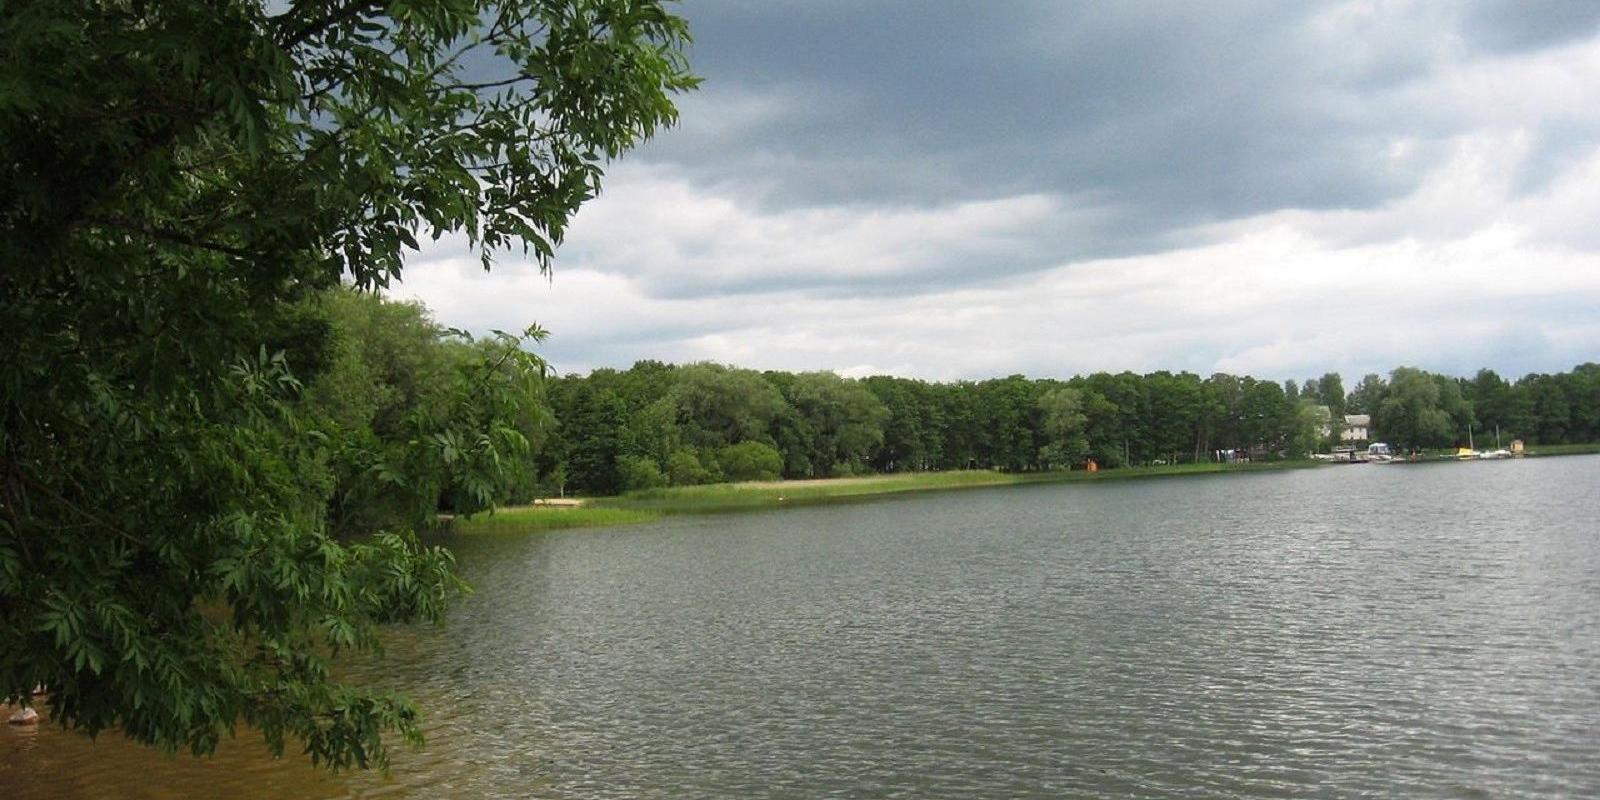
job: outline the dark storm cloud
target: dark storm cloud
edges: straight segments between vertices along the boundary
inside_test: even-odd
[[[717,111],[719,99],[774,93],[784,97],[785,109],[771,118],[710,137],[693,124],[681,135],[667,134],[643,156],[686,164],[704,181],[733,180],[758,174],[772,183],[763,203],[778,206],[848,202],[935,203],[1029,192],[1051,192],[1085,198],[1122,211],[1103,232],[1064,257],[1118,253],[1173,227],[1231,218],[1286,206],[1318,208],[1372,205],[1404,191],[1415,177],[1380,164],[1383,139],[1393,131],[1369,120],[1347,118],[1332,104],[1353,87],[1371,90],[1419,74],[1414,48],[1396,46],[1368,64],[1346,63],[1339,52],[1315,52],[1301,4],[1263,3],[1038,5],[946,3],[861,7],[854,4],[703,4],[686,7],[697,37],[696,67],[707,79],[703,106],[691,100],[685,112]]]
[[[627,364],[634,358],[713,359],[755,366],[960,377],[1131,369],[1224,370],[1293,378],[1337,368],[1349,377],[1406,363],[1460,372],[1484,364],[1513,375],[1594,358],[1600,331],[1590,312],[1600,295],[1600,43],[1600,2],[1115,2],[889,3],[690,0],[681,7],[697,38],[692,60],[705,88],[681,99],[682,123],[608,169],[605,192],[578,215],[557,258],[554,282],[481,271],[454,245],[432,247],[433,268],[408,269],[408,289],[451,323],[482,330],[541,320],[558,333],[549,350],[566,369]]]
[[[1594,34],[1600,3],[1316,4],[1270,2],[1154,3],[976,3],[705,2],[684,5],[696,38],[694,68],[707,79],[702,92],[683,101],[684,127],[662,135],[633,158],[671,165],[700,186],[738,186],[741,202],[767,213],[816,207],[879,206],[922,208],[1030,194],[1058,197],[1066,219],[1034,228],[1025,247],[988,253],[954,252],[924,261],[913,291],[1042,269],[1073,261],[1147,253],[1196,244],[1195,228],[1285,209],[1371,209],[1406,195],[1450,154],[1450,141],[1462,131],[1461,109],[1405,96],[1445,65],[1496,52],[1555,46]],[[736,293],[804,286],[841,291],[904,291],[908,285],[894,274],[804,276],[780,271],[731,278],[700,270],[653,287],[662,294]],[[1512,185],[1519,192],[1539,192],[1593,147],[1593,130],[1554,121],[1534,140]],[[1389,148],[1404,139],[1413,157],[1396,161]]]
[[[1493,51],[1526,51],[1588,39],[1600,31],[1600,4],[1590,0],[1485,0],[1465,6],[1463,34],[1475,47]]]

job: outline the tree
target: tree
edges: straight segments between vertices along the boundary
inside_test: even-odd
[[[863,468],[884,441],[884,425],[890,413],[877,397],[858,381],[848,380],[830,372],[795,374],[788,383],[786,395],[791,407],[799,419],[800,429],[806,432],[805,457],[815,470],[826,470],[828,474],[850,474]]]
[[[385,764],[384,731],[419,739],[415,709],[402,697],[331,681],[327,654],[377,646],[376,624],[436,617],[455,585],[447,552],[421,547],[404,527],[349,541],[331,537],[327,510],[338,479],[325,422],[301,404],[324,365],[309,357],[328,328],[304,322],[303,301],[346,279],[365,289],[388,284],[422,236],[460,235],[489,265],[494,253],[518,245],[545,269],[574,211],[597,192],[605,164],[676,118],[671,96],[695,85],[684,61],[685,24],[651,0],[505,0],[124,2],[12,0],[0,17],[0,333],[8,347],[0,366],[0,700],[26,701],[34,685],[45,684],[53,720],[92,733],[115,728],[142,742],[205,753],[240,723],[259,729],[277,753],[292,739],[331,766]],[[506,338],[474,349],[443,401],[461,411],[419,445],[458,478],[459,502],[483,502],[515,451],[516,382],[528,380]]]
[[[874,375],[864,380],[863,385],[877,397],[887,410],[888,418],[885,424],[883,444],[872,458],[872,467],[881,472],[916,471],[932,469],[939,461],[943,451],[941,431],[943,422],[941,406],[936,402],[937,389],[921,381]]]
[[[1383,399],[1374,414],[1373,426],[1381,437],[1403,447],[1440,447],[1452,443],[1455,426],[1449,413],[1441,407],[1440,384],[1428,373],[1411,367],[1399,367],[1392,372]]]
[[[1040,451],[1039,460],[1048,468],[1063,468],[1082,462],[1089,454],[1089,443],[1084,433],[1088,418],[1083,411],[1083,397],[1078,390],[1068,387],[1060,387],[1048,391],[1039,398],[1038,405],[1042,417],[1041,428],[1047,443]]]
[[[1308,386],[1302,395],[1314,397],[1316,401],[1322,405],[1327,406],[1331,414],[1337,417],[1342,417],[1346,412],[1346,397],[1340,373],[1326,373],[1318,380],[1307,382]],[[1315,392],[1310,389],[1311,383],[1315,385]]]
[[[682,435],[677,423],[677,410],[669,396],[660,398],[630,412],[625,431],[623,449],[630,453],[648,458],[661,467],[665,467],[671,457],[682,449]]]
[[[1328,432],[1323,443],[1330,449],[1341,445],[1344,441],[1344,437],[1348,427],[1345,422],[1345,417],[1341,414],[1335,414],[1330,411],[1326,418],[1326,428]]]
[[[625,455],[618,458],[616,466],[619,488],[624,491],[653,488],[664,485],[666,481],[660,469],[653,460],[642,456]]]
[[[617,470],[619,457],[629,454],[626,447],[628,412],[625,402],[610,388],[598,389],[591,382],[574,379],[557,386],[553,395],[568,475],[574,488],[590,494],[613,494],[622,488]]]
[[[1543,444],[1556,444],[1568,442],[1568,433],[1572,423],[1570,402],[1558,378],[1550,375],[1531,375],[1524,379],[1531,403],[1532,414],[1535,424],[1533,435],[1537,442]]]
[[[1148,401],[1148,416],[1149,420],[1147,440],[1151,455],[1172,463],[1178,462],[1187,451],[1198,450],[1197,441],[1200,437],[1201,420],[1206,410],[1204,386],[1199,376],[1191,373],[1173,374],[1162,370],[1144,376]]]
[[[934,393],[938,416],[943,422],[941,437],[943,444],[943,457],[939,467],[946,469],[971,469],[979,466],[979,444],[983,436],[980,427],[976,385],[965,380],[956,383],[940,385]]]
[[[1508,435],[1515,434],[1519,427],[1512,422],[1513,410],[1512,396],[1514,388],[1494,371],[1489,369],[1480,369],[1464,387],[1468,399],[1472,404],[1478,419],[1487,431],[1502,430]]]
[[[1287,445],[1289,456],[1297,458],[1304,457],[1317,450],[1320,441],[1319,430],[1324,418],[1319,408],[1309,401],[1303,399],[1295,405],[1295,417],[1292,421],[1288,436]]]
[[[1283,387],[1275,382],[1245,378],[1241,380],[1242,400],[1240,407],[1240,432],[1246,448],[1259,448],[1266,456],[1271,457],[1288,449],[1294,436],[1294,429],[1299,420],[1297,403],[1290,403],[1284,394]]]
[[[773,426],[787,408],[783,396],[757,372],[708,363],[698,363],[679,368],[671,396],[677,410],[677,420],[686,442],[696,447],[714,449],[748,440],[770,440]]]
[[[1375,414],[1384,396],[1386,388],[1383,378],[1377,374],[1367,374],[1346,397],[1345,404],[1345,412],[1351,414]]]
[[[302,354],[301,361],[324,364],[307,384],[299,409],[327,440],[333,484],[328,523],[330,531],[341,537],[358,536],[372,531],[426,526],[441,508],[460,514],[472,514],[516,493],[531,492],[533,460],[517,456],[539,444],[553,422],[543,395],[544,361],[522,349],[521,337],[498,337],[479,342],[436,326],[418,304],[387,302],[375,295],[339,289],[314,297],[308,312],[327,319],[329,335],[325,351]],[[544,332],[533,330],[531,340],[541,339]]]
[[[1447,414],[1450,420],[1451,432],[1451,440],[1457,442],[1466,442],[1471,440],[1478,423],[1471,402],[1467,399],[1463,387],[1464,381],[1446,375],[1430,374],[1431,379],[1438,385],[1438,407]]]
[[[679,448],[668,456],[665,471],[667,481],[674,486],[710,483],[721,476],[705,466],[695,452],[687,448]]]
[[[1570,442],[1592,442],[1600,440],[1600,363],[1583,363],[1562,376],[1562,385],[1568,399],[1569,423],[1568,436]]]
[[[727,480],[736,481],[750,481],[775,480],[780,476],[783,465],[783,459],[774,447],[758,442],[746,441],[723,448],[718,455],[718,462]]]
[[[976,447],[980,460],[985,466],[1010,471],[1021,471],[1036,467],[1041,444],[1038,440],[1036,418],[1039,413],[1037,403],[1039,387],[1023,375],[1017,374],[1005,378],[983,381],[975,385],[977,426]]]
[[[1103,466],[1128,466],[1142,459],[1143,447],[1137,444],[1142,439],[1144,415],[1140,412],[1145,400],[1137,376],[1130,372],[1115,374],[1101,372],[1073,382],[1074,387],[1083,391],[1086,420],[1086,435],[1092,449],[1091,454]]]

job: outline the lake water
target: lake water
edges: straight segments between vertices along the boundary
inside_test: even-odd
[[[394,774],[325,776],[295,761],[272,762],[252,739],[230,744],[214,759],[168,758],[107,737],[96,743],[49,728],[0,730],[0,781],[5,797],[362,796],[613,798],[741,797],[1600,797],[1600,456],[1454,464],[1375,466],[965,491],[763,513],[673,519],[632,528],[455,539],[462,571],[476,587],[441,627],[399,631],[389,658],[361,672],[406,687],[430,717],[427,748],[396,751]]]

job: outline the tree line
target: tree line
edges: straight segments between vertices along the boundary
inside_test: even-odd
[[[827,372],[758,371],[710,363],[680,365],[642,360],[626,370],[602,369],[550,381],[548,397],[555,425],[537,456],[543,491],[601,494],[666,485],[955,469],[1041,470],[1082,467],[1092,460],[1100,468],[1238,458],[1273,459],[1301,456],[1339,444],[1343,414],[1371,414],[1373,436],[1403,448],[1441,447],[1466,442],[1471,429],[1548,444],[1600,439],[1600,365],[1584,364],[1567,373],[1506,381],[1487,369],[1466,380],[1401,366],[1388,376],[1366,375],[1348,395],[1338,374],[1285,383],[1220,373],[1205,377],[1186,372],[1100,373],[1063,380],[1012,377],[943,383],[888,376],[849,379]]]
[[[1600,364],[1590,362],[1558,374],[1533,373],[1510,382],[1492,370],[1482,368],[1471,378],[1453,377],[1404,366],[1393,370],[1387,379],[1375,373],[1364,376],[1338,409],[1371,415],[1374,436],[1408,448],[1437,448],[1482,441],[1497,432],[1504,442],[1519,438],[1533,444],[1574,444],[1600,441]]]

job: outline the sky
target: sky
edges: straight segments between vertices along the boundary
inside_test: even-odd
[[[1484,366],[1512,377],[1600,360],[1600,3],[1581,0],[1283,2],[911,2],[690,0],[678,7],[696,37],[690,60],[704,87],[680,99],[681,123],[609,166],[603,193],[576,216],[548,277],[515,255],[502,255],[488,274],[457,240],[443,239],[412,256],[394,295],[424,301],[441,323],[476,331],[541,324],[553,334],[540,350],[561,373],[626,366],[641,359],[947,380],[1003,376],[1062,377],[1105,370],[1227,372],[1284,380],[1341,371],[1348,382],[1404,364],[1465,376]]]

